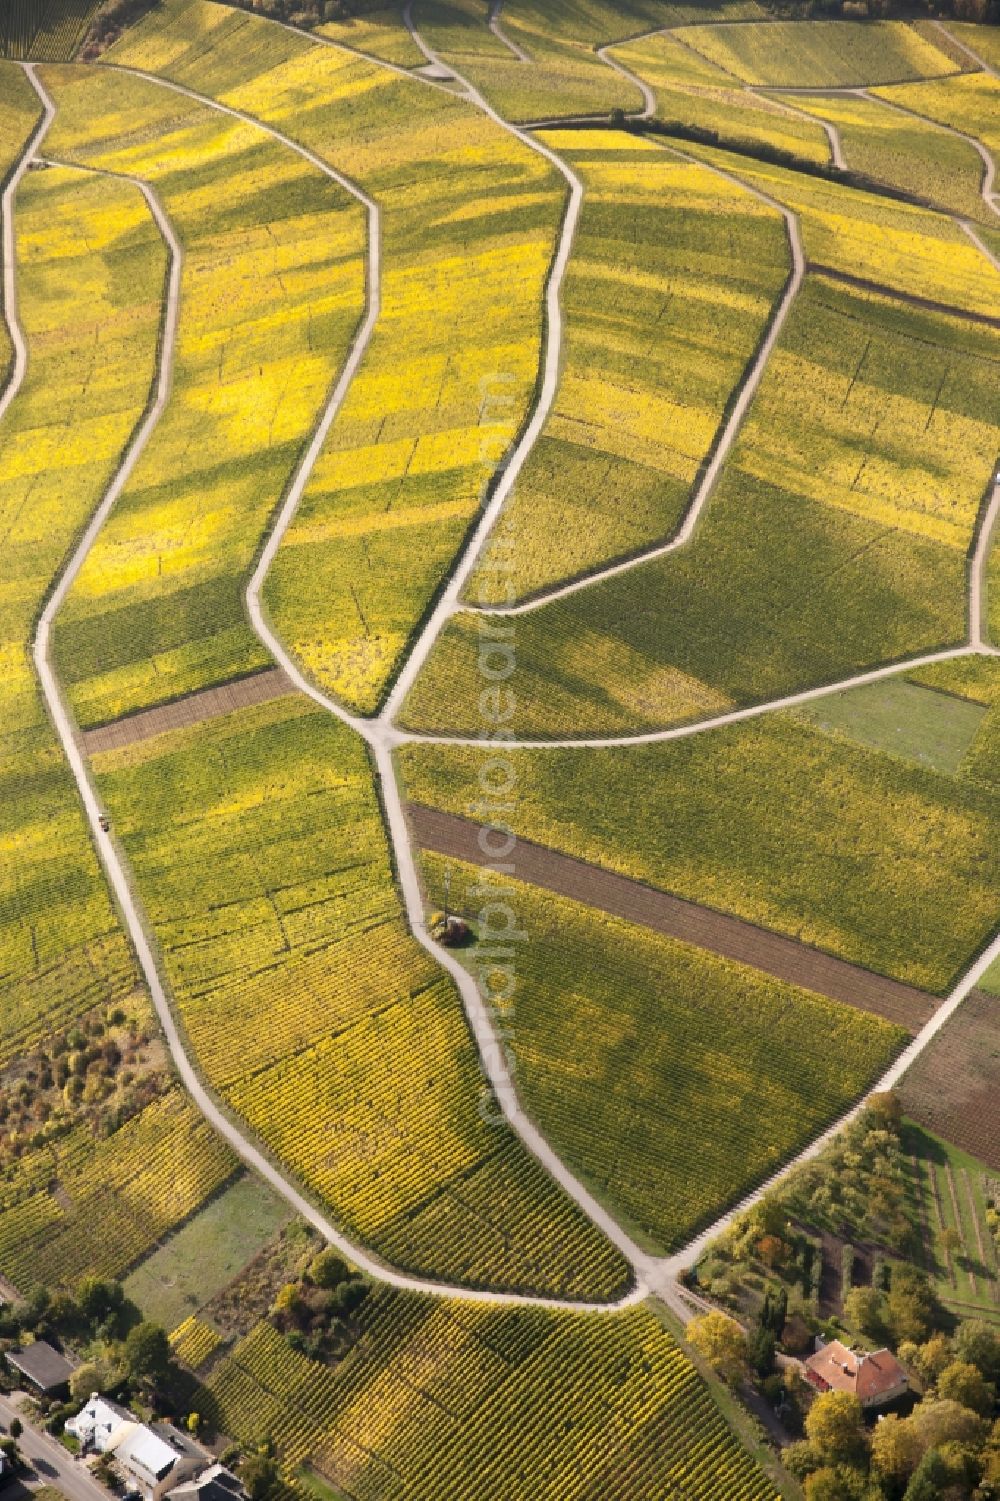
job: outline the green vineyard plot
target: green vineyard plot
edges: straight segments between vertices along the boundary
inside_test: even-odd
[[[610,55],[652,87],[656,100],[656,120],[717,131],[721,141],[755,146],[763,144],[821,164],[829,159],[828,140],[821,128],[792,114],[765,96],[753,94],[738,85],[732,76],[684,43],[685,31],[662,32],[616,46]]]
[[[973,146],[932,123],[886,106],[898,97],[903,104],[902,91],[885,90],[876,98],[787,95],[787,102],[834,125],[838,129],[848,167],[878,181],[926,199],[945,210],[994,226],[999,223],[982,198],[983,162]]]
[[[756,85],[811,87],[849,86],[884,84],[953,73],[958,69],[952,59],[906,23],[892,21],[872,22],[812,21],[806,27],[795,21],[726,26],[696,25],[684,28],[683,41],[744,83]]]
[[[739,186],[624,134],[548,132],[539,137],[562,154],[584,181],[586,203],[563,296],[567,324],[560,389],[544,433],[535,446],[501,522],[502,550],[487,551],[468,588],[469,599],[486,603],[507,602],[497,583],[499,571],[514,597],[522,597],[670,536],[675,530],[731,397],[753,353],[788,274],[789,255],[781,216]]]
[[[789,935],[883,974],[941,994],[978,952],[995,928],[1000,872],[996,792],[824,734],[786,715],[774,715],[674,742],[606,750],[510,750],[519,792],[511,822],[517,834]],[[401,757],[411,800],[463,813],[475,804],[476,750],[430,746],[404,748]]]
[[[680,942],[673,941],[509,879],[502,890],[529,936],[518,950],[515,993],[500,1008],[509,1015],[518,1079],[526,1107],[577,1173],[659,1252],[675,1249],[727,1204],[745,1193],[837,1117],[887,1065],[908,1035],[900,1028]],[[450,908],[474,920],[482,900],[467,892],[484,878],[475,869],[425,853],[423,861],[432,901],[440,906],[447,874]],[[817,1054],[814,1039],[821,1034],[828,1044]]]
[[[352,1232],[395,1264],[461,1283],[558,1293],[577,1298],[615,1295],[627,1282],[626,1266],[501,1125],[489,1125],[479,1109],[485,1084],[453,988],[405,929],[365,756],[357,738],[304,698],[294,697],[96,757],[95,770],[140,885],[191,1049],[210,1083]]]
[[[1000,391],[995,376],[1000,334],[812,278],[794,305],[720,482],[690,542],[678,551],[534,610],[516,621],[517,705],[507,727],[529,736],[571,736],[657,728],[842,678],[860,669],[963,641],[966,629],[966,557],[1000,440]],[[449,733],[477,731],[481,620],[460,614],[449,623],[404,708],[407,727]]]
[[[980,72],[940,81],[875,90],[876,94],[890,103],[897,103],[931,120],[958,130],[979,140],[992,155],[994,162],[1000,167],[1000,80],[993,76]]]
[[[85,35],[87,27],[99,4],[99,0],[6,0],[0,17],[0,58],[29,59],[45,62],[67,61],[73,57]]]
[[[284,1472],[291,1480],[307,1465],[329,1495],[343,1493],[362,1501],[537,1501],[582,1501],[600,1486],[623,1501],[641,1501],[679,1486],[690,1501],[716,1501],[722,1485],[727,1501],[776,1501],[773,1487],[736,1444],[689,1360],[648,1310],[638,1309],[614,1319],[563,1315],[533,1310],[485,1310],[385,1293],[371,1294],[361,1310],[357,1345],[336,1368],[295,1353],[267,1321],[258,1325],[212,1373],[204,1399],[225,1429],[250,1446],[270,1433],[280,1445]]]

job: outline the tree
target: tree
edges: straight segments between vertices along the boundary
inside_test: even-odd
[[[16,1416],[11,1419],[9,1426],[9,1432],[12,1439],[16,1440],[23,1434],[23,1426],[20,1419]]]
[[[923,1446],[917,1433],[908,1420],[902,1420],[894,1414],[885,1416],[876,1424],[871,1436],[871,1456],[873,1471],[881,1478],[899,1483],[908,1480],[919,1463],[923,1452]]]
[[[124,1291],[121,1284],[111,1279],[103,1279],[93,1275],[82,1278],[77,1288],[77,1302],[83,1316],[95,1325],[117,1322],[124,1307]]]
[[[958,1231],[953,1226],[945,1226],[938,1235],[938,1244],[949,1258],[963,1249],[964,1243]]]
[[[942,1501],[944,1490],[951,1480],[949,1468],[940,1454],[933,1449],[925,1454],[904,1493],[904,1501]]]
[[[166,1333],[160,1326],[150,1321],[144,1321],[132,1327],[125,1341],[124,1352],[125,1367],[130,1380],[155,1388],[164,1381],[169,1368],[170,1348]]]
[[[953,1400],[984,1417],[992,1415],[996,1392],[993,1386],[985,1381],[982,1375],[974,1364],[958,1360],[948,1365],[938,1377],[937,1388],[940,1397]]]
[[[311,1278],[317,1286],[326,1289],[333,1289],[349,1279],[350,1274],[347,1264],[337,1252],[328,1247],[319,1252],[313,1259],[309,1269]]]
[[[78,1401],[84,1401],[94,1392],[100,1392],[104,1378],[100,1367],[94,1362],[84,1362],[70,1374],[69,1385],[71,1396]]]
[[[825,1460],[834,1463],[849,1462],[863,1451],[863,1428],[861,1404],[857,1397],[847,1392],[827,1391],[816,1398],[805,1419],[805,1433]]]
[[[948,1442],[953,1442],[981,1447],[986,1435],[987,1427],[985,1420],[968,1408],[950,1399],[936,1398],[925,1398],[913,1411],[909,1420],[920,1439],[925,1449],[936,1448]]]
[[[893,1268],[892,1279],[887,1301],[888,1324],[897,1342],[905,1340],[922,1341],[926,1339],[934,1326],[936,1310],[935,1300],[925,1275],[903,1262]]]
[[[264,1449],[247,1457],[240,1466],[240,1476],[250,1501],[269,1501],[280,1494],[281,1486],[279,1467],[274,1456]]]
[[[851,1289],[844,1300],[844,1318],[849,1326],[869,1335],[879,1336],[884,1333],[886,1309],[884,1297],[877,1289],[862,1286]]]
[[[808,1441],[799,1441],[791,1444],[782,1451],[782,1462],[792,1475],[803,1481],[817,1470],[823,1467],[822,1458],[816,1446]]]
[[[941,1373],[953,1360],[951,1341],[943,1333],[938,1333],[916,1348],[914,1363],[924,1380],[930,1383],[936,1382]]]
[[[706,1358],[716,1371],[728,1381],[736,1381],[745,1369],[747,1357],[747,1341],[743,1330],[734,1320],[719,1312],[714,1311],[696,1318],[688,1325],[687,1338],[695,1349]]]
[[[752,1332],[747,1343],[747,1356],[750,1365],[758,1377],[764,1378],[770,1375],[775,1365],[775,1337],[770,1329],[759,1324]]]
[[[849,1492],[835,1469],[825,1466],[813,1472],[806,1480],[804,1488],[807,1501],[850,1501]]]
[[[994,1328],[982,1320],[967,1320],[959,1324],[953,1339],[953,1346],[956,1358],[976,1366],[987,1381],[1000,1382],[1000,1338]]]

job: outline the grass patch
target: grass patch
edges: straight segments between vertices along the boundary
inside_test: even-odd
[[[175,1329],[244,1268],[246,1264],[293,1214],[287,1203],[262,1182],[246,1173],[219,1194],[139,1265],[126,1279],[126,1294],[139,1306],[144,1316],[169,1329]]]
[[[944,773],[956,774],[988,711],[983,706],[894,677],[814,701],[796,712],[822,729],[843,734],[861,744],[868,745]]]

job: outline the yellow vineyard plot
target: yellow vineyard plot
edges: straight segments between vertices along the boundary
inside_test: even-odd
[[[803,23],[795,21],[772,21],[731,26],[697,25],[684,28],[684,41],[744,83],[760,85],[812,87],[864,85],[946,75],[959,70],[950,57],[912,27],[897,21],[865,22],[834,20]]]
[[[113,49],[112,60],[160,70],[271,122],[333,161],[377,199],[382,211],[383,313],[268,582],[265,601],[284,640],[319,682],[362,710],[375,708],[402,650],[465,534],[497,462],[519,429],[533,389],[539,359],[542,292],[563,199],[561,180],[541,158],[460,99],[401,78],[356,56],[284,34],[271,62],[264,62],[268,23],[194,0],[172,0]],[[405,545],[397,523],[406,517]]]
[[[356,737],[304,697],[295,696],[98,757],[94,767],[137,876],[191,1048],[209,1082],[358,1238],[378,1249],[393,1264],[467,1284],[526,1288],[577,1297],[610,1295],[628,1279],[625,1264],[509,1133],[479,1112],[484,1090],[477,1057],[455,990],[405,928],[365,753]]]
[[[873,178],[928,199],[947,210],[992,224],[999,222],[983,201],[980,190],[983,168],[981,158],[970,143],[962,141],[931,123],[902,113],[872,99],[856,96],[794,96],[788,96],[789,104],[837,126],[848,166]],[[899,90],[882,90],[879,97],[892,102]],[[947,87],[958,89],[964,80],[955,80]]]
[[[945,80],[876,90],[878,96],[891,103],[896,102],[936,122],[953,127],[980,140],[1000,168],[1000,81],[994,76],[979,72]]]
[[[753,94],[736,85],[731,75],[685,44],[686,28],[676,33],[662,32],[614,47],[612,56],[652,87],[656,98],[656,119],[717,131],[721,141],[762,143],[820,163],[829,160],[829,144],[822,129],[794,116],[766,97]]]
[[[5,181],[19,159],[39,114],[38,100],[22,70],[12,64],[0,60],[0,183]],[[12,351],[5,320],[0,319],[0,392],[2,392]]]
[[[20,313],[31,352],[26,382],[7,412],[0,435],[0,861],[0,1063],[81,1010],[128,994],[136,982],[135,967],[103,883],[70,776],[37,690],[29,649],[34,620],[76,537],[96,505],[147,399],[153,372],[165,267],[165,250],[137,188],[52,168],[27,174],[19,190],[16,218]]]
[[[563,296],[566,319],[562,378],[555,405],[500,522],[500,539],[469,586],[469,598],[493,603],[524,595],[665,538],[675,529],[732,394],[758,342],[770,310],[788,274],[788,250],[782,219],[753,194],[713,173],[622,132],[545,132],[543,140],[565,154],[585,183],[584,209]]]
[[[94,724],[265,664],[267,658],[245,620],[241,590],[267,519],[281,497],[345,352],[362,307],[364,222],[360,205],[313,166],[256,129],[142,80],[98,70],[51,72],[46,75],[60,102],[51,150],[111,171],[132,173],[154,185],[185,249],[180,326],[170,403],[109,522],[89,555],[56,626],[56,659],[81,723]]]
[[[925,209],[791,171],[694,144],[688,149],[700,159],[716,163],[790,207],[800,218],[807,259],[842,272],[967,310],[994,316],[1000,303],[1000,274],[951,219]]]

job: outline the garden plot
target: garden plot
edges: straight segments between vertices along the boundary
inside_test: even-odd
[[[916,1214],[923,1234],[923,1263],[941,1301],[961,1319],[977,1318],[1000,1322],[1000,1282],[996,1232],[988,1217],[1000,1197],[1000,1177],[988,1171],[985,1165],[955,1146],[910,1123],[904,1128],[903,1145],[908,1155]]]

